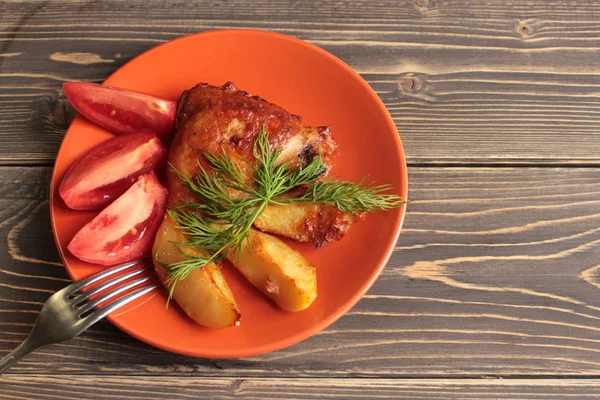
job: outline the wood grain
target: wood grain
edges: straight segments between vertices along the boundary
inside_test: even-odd
[[[200,359],[170,354],[141,343],[103,322],[75,340],[41,349],[10,370],[12,374],[73,374],[242,377],[380,378],[409,377],[448,377],[600,376],[600,264],[600,189],[600,175],[594,168],[410,168],[412,200],[398,246],[383,274],[361,302],[331,327],[298,345],[267,355],[231,360]],[[8,240],[0,243],[0,351],[7,352],[26,337],[45,298],[69,282],[59,262],[51,238],[46,197],[50,167],[0,167],[0,235]]]
[[[600,3],[584,1],[442,1],[438,0],[322,1],[209,1],[203,2],[130,0],[123,2],[60,1],[0,1],[0,89],[0,164],[52,164],[65,130],[75,113],[66,103],[60,85],[67,80],[101,81],[131,58],[165,41],[199,31],[227,28],[259,28],[289,34],[314,43],[344,60],[368,81],[388,107],[402,137],[411,164],[416,165],[486,164],[577,165],[598,165],[600,158],[598,71],[600,60],[597,56],[600,30],[594,16],[600,12]]]
[[[0,396],[9,399],[55,399],[59,400],[124,398],[133,399],[195,399],[199,398],[222,399],[338,399],[342,398],[401,399],[527,399],[550,399],[559,398],[596,399],[600,397],[600,383],[592,380],[559,380],[555,379],[529,380],[500,380],[496,379],[460,380],[437,379],[433,380],[351,379],[267,379],[247,378],[231,379],[215,378],[211,379],[171,377],[167,379],[148,377],[88,377],[68,375],[60,376],[29,376],[19,375],[0,378]]]
[[[64,96],[61,83],[72,80],[100,82],[136,55],[168,40],[201,31],[232,28],[263,29],[299,37],[333,53],[361,74],[384,101],[400,132],[410,165],[410,204],[402,235],[386,269],[368,294],[346,315],[324,331],[299,344],[271,354],[241,359],[200,359],[168,353],[135,340],[104,321],[74,340],[43,348],[23,360],[0,379],[0,399],[199,398],[330,398],[483,399],[600,398],[600,227],[600,80],[599,76],[600,2],[584,1],[395,0],[299,1],[248,0],[168,1],[0,0],[0,168],[0,357],[26,338],[45,299],[70,282],[52,241],[47,196],[52,165],[66,129],[76,113]]]

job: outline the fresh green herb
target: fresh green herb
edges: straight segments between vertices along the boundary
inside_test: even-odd
[[[386,210],[397,207],[406,202],[396,195],[383,193],[391,189],[391,185],[364,185],[366,176],[357,183],[327,180],[316,183],[308,188],[305,193],[298,197],[284,198],[276,202],[280,204],[301,204],[322,203],[334,206],[343,212],[348,213],[371,212],[378,210]]]
[[[177,243],[185,257],[182,261],[164,266],[169,274],[167,280],[171,295],[176,284],[194,270],[224,258],[231,252],[236,253],[247,239],[253,223],[269,204],[299,204],[322,203],[331,205],[346,213],[358,213],[389,209],[399,206],[405,202],[397,195],[386,193],[392,186],[386,185],[364,185],[366,178],[356,183],[329,180],[319,181],[326,169],[321,157],[317,156],[306,166],[290,169],[289,162],[278,165],[276,160],[281,153],[280,149],[271,150],[267,133],[263,126],[254,144],[253,154],[257,161],[256,166],[250,166],[254,173],[254,184],[247,183],[242,172],[223,149],[222,155],[204,154],[212,172],[202,168],[194,179],[189,178],[171,166],[173,170],[186,184],[197,199],[197,203],[185,204],[167,210],[186,238],[185,243]],[[298,197],[280,196],[297,187],[306,188]],[[194,248],[202,255],[185,253],[182,248]]]

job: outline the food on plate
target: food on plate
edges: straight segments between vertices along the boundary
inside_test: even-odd
[[[164,137],[171,132],[176,112],[176,102],[166,99],[134,91],[84,82],[66,82],[63,86],[65,94],[77,111],[91,121],[116,134],[145,130],[150,130],[160,137]]]
[[[60,184],[59,193],[67,206],[76,210],[94,210],[101,209],[109,204],[126,191],[140,176],[148,173],[163,165],[166,159],[167,150],[153,133],[148,131],[143,131],[121,135],[105,141],[94,147],[77,160],[68,171]]]
[[[251,168],[257,165],[257,160],[253,153],[254,144],[262,128],[268,132],[269,145],[281,151],[275,162],[278,166],[289,161],[289,168],[309,165],[318,154],[322,160],[322,170],[318,171],[321,177],[325,175],[329,169],[331,159],[335,153],[336,145],[327,127],[306,127],[302,125],[300,117],[291,114],[283,109],[260,98],[239,90],[230,82],[221,87],[217,87],[202,83],[183,93],[179,105],[175,125],[175,134],[169,150],[168,162],[177,170],[187,177],[194,177],[204,168],[210,167],[205,157],[197,156],[204,154],[220,155],[223,150],[229,159],[238,166],[245,182],[252,183],[254,176]],[[167,182],[170,193],[169,205],[195,201],[186,184],[170,169],[167,173]]]
[[[81,260],[96,264],[113,265],[137,259],[148,254],[154,241],[154,237],[163,218],[167,192],[165,188],[161,186],[153,172],[139,177],[137,181],[123,194],[101,212],[78,232],[71,241],[68,246],[69,251]]]
[[[197,268],[192,271],[176,285],[172,287],[171,296],[191,319],[202,325],[213,328],[224,328],[235,324],[240,319],[240,312],[232,293],[219,268],[213,263],[208,263],[202,268]],[[199,254],[196,250],[188,248],[182,249],[176,244],[184,241],[181,230],[177,228],[174,221],[166,214],[156,236],[153,248],[154,264],[159,277],[166,287],[167,273],[162,265],[174,265],[187,260],[186,255],[195,255]]]
[[[300,117],[262,99],[237,89],[232,82],[219,87],[201,83],[183,93],[175,111],[175,103],[139,93],[92,84],[68,83],[64,87],[70,100],[83,115],[114,132],[123,134],[94,147],[71,167],[60,186],[59,193],[69,207],[84,210],[98,209],[110,204],[75,235],[67,248],[78,258],[93,263],[111,265],[134,259],[151,253],[157,274],[169,293],[190,318],[202,325],[213,328],[223,328],[239,324],[241,312],[220,268],[222,261],[228,260],[252,284],[285,311],[303,311],[317,299],[317,270],[300,253],[272,234],[321,246],[343,237],[354,223],[363,219],[366,213],[398,207],[404,200],[389,192],[390,186],[338,181],[328,177],[337,146],[328,127],[305,127]],[[166,150],[155,135],[148,132],[124,133],[141,127],[163,136],[174,131],[167,157],[166,189],[162,187],[152,171],[164,163]]]
[[[401,198],[386,193],[388,186],[363,185],[364,180],[358,183],[335,181],[326,178],[337,146],[327,127],[313,128],[303,126],[300,118],[260,98],[238,90],[231,82],[221,87],[201,83],[183,94],[179,103],[173,140],[169,150],[167,175],[169,216],[163,223],[179,231],[183,240],[175,245],[186,256],[170,264],[160,260],[161,244],[155,246],[154,260],[159,264],[159,273],[167,275],[162,281],[172,293],[196,271],[226,258],[255,286],[285,310],[298,311],[308,308],[317,296],[316,270],[297,252],[278,239],[255,228],[322,245],[331,240],[341,238],[352,223],[361,219],[364,213],[396,207],[401,204]],[[321,224],[317,229],[311,229],[310,224]],[[290,207],[288,213],[281,210]]]
[[[228,254],[227,258],[253,285],[270,298],[281,308],[288,311],[301,311],[309,307],[317,296],[317,277],[315,267],[308,263],[302,255],[274,236],[252,229],[248,236],[248,241],[243,243],[237,252]]]
[[[318,248],[331,241],[339,240],[345,235],[352,224],[364,218],[364,213],[344,213],[335,206],[321,203],[311,203],[307,204],[291,204],[283,205],[271,204],[255,219],[254,226],[262,231],[279,235],[301,242],[315,243]]]

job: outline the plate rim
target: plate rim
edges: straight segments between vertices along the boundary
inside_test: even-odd
[[[400,213],[396,225],[394,234],[390,239],[390,243],[382,261],[357,295],[350,298],[341,309],[330,315],[321,319],[309,328],[273,342],[253,347],[245,351],[225,352],[221,351],[213,353],[209,351],[190,351],[172,344],[158,341],[153,338],[151,332],[142,332],[123,323],[111,315],[106,317],[113,325],[134,338],[157,348],[174,353],[201,358],[216,358],[220,359],[248,357],[277,351],[301,342],[324,330],[350,311],[364,296],[379,277],[389,261],[402,230],[403,223],[406,215],[406,203],[400,207]],[[293,36],[271,31],[256,29],[213,29],[185,35],[165,42],[151,48],[137,55],[109,75],[102,84],[110,85],[110,81],[120,70],[144,55],[157,51],[175,42],[189,40],[199,36],[208,36],[237,34],[276,37],[302,46],[312,51],[316,51],[333,61],[346,70],[358,80],[362,86],[366,87],[373,100],[383,109],[387,117],[386,122],[396,133],[394,140],[400,157],[399,162],[402,182],[399,188],[400,195],[404,200],[408,200],[408,171],[405,153],[398,130],[386,106],[370,85],[366,82],[362,76],[341,59],[316,45]],[[59,242],[57,232],[53,206],[55,199],[57,172],[55,160],[50,183],[49,207],[52,232],[56,247],[63,265],[72,281],[74,278],[66,263],[64,251]],[[57,160],[65,143],[64,139],[72,128],[74,120],[65,133],[55,159]],[[84,118],[78,114],[76,119]]]

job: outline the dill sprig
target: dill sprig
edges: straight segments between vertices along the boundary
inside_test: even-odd
[[[377,210],[386,210],[397,207],[406,202],[398,196],[393,194],[385,193],[391,189],[391,185],[380,185],[374,186],[374,184],[364,185],[367,177],[364,177],[357,183],[329,180],[318,182],[311,186],[299,197],[295,197],[285,198],[277,202],[280,204],[301,204],[322,203],[334,206],[344,213],[354,213],[371,212]]]
[[[319,154],[308,165],[290,169],[290,162],[276,164],[281,149],[271,149],[268,138],[268,133],[263,126],[253,146],[253,154],[256,159],[256,165],[247,165],[254,173],[254,182],[247,183],[241,169],[223,149],[220,155],[204,154],[211,170],[201,167],[199,172],[192,180],[171,165],[172,169],[184,182],[197,199],[196,203],[189,203],[169,208],[168,213],[185,235],[185,243],[176,243],[184,257],[182,261],[164,266],[168,273],[167,282],[171,295],[176,284],[194,270],[223,259],[231,252],[236,253],[247,240],[253,223],[269,204],[299,204],[322,203],[334,206],[346,213],[360,213],[391,209],[399,206],[406,201],[394,194],[386,193],[391,189],[390,185],[365,184],[366,176],[357,183],[320,179],[327,168]],[[303,188],[299,196],[291,197],[282,195],[297,187]],[[186,252],[185,248],[197,250],[192,253]]]

